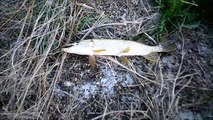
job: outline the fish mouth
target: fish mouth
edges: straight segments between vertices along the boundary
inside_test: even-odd
[[[63,48],[67,48],[71,47],[76,46],[80,43],[79,42],[75,42],[75,43],[68,44],[63,46]]]

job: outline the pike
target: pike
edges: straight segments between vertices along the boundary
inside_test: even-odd
[[[75,43],[71,44],[71,47],[63,48],[62,47],[62,51],[73,54],[84,55],[89,55],[89,61],[92,67],[93,66],[94,68],[95,64],[95,57],[93,56],[116,56],[120,57],[133,56],[142,56],[149,60],[154,61],[158,60],[157,59],[157,53],[160,52],[168,52],[172,51],[176,49],[174,42],[168,41],[160,44],[156,46],[150,46],[137,42],[128,40],[112,39],[90,39],[86,40],[83,40],[77,43]]]

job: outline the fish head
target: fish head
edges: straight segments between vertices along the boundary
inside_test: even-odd
[[[92,52],[91,46],[89,46],[86,44],[79,42],[81,43],[75,43],[71,44],[71,47],[66,48],[62,48],[62,51],[69,53],[83,55],[93,55],[93,50]]]

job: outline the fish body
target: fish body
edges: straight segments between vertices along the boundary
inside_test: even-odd
[[[146,45],[138,42],[126,40],[112,39],[89,39],[87,40],[83,40],[78,43],[73,43],[71,47],[65,48],[62,49],[62,51],[69,53],[83,55],[93,55],[98,56],[96,55],[113,56],[120,56],[118,57],[125,56],[145,56],[151,54],[149,53],[157,52],[161,52],[168,51],[163,45],[151,46]]]

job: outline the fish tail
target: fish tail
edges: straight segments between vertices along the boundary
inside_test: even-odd
[[[176,50],[176,46],[174,41],[165,41],[159,44],[160,49],[161,47],[161,52],[171,52],[175,50]]]

